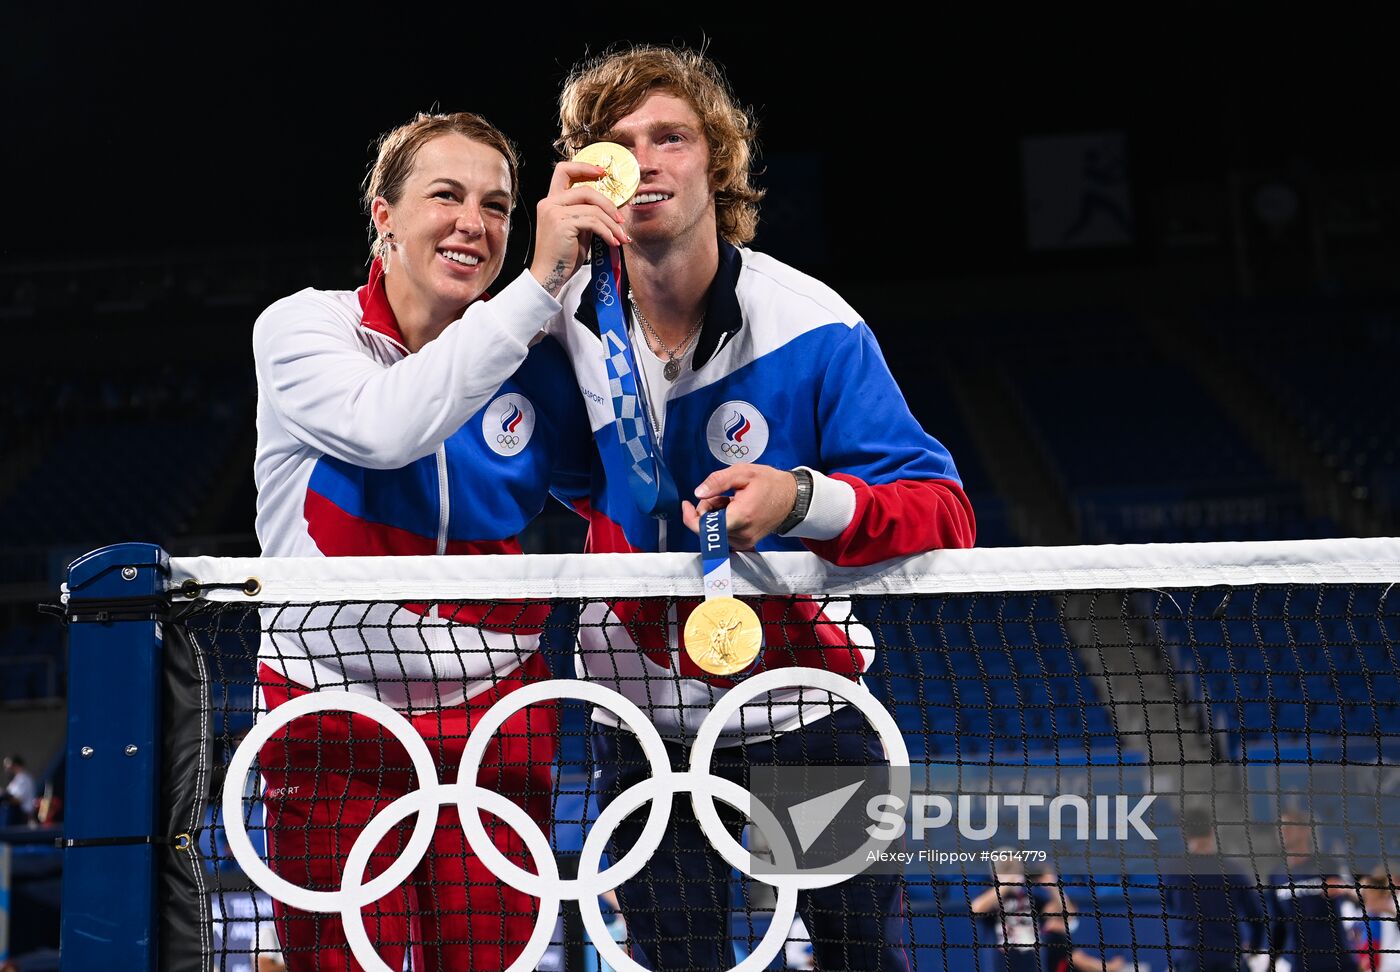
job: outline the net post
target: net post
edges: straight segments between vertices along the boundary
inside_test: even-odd
[[[162,600],[169,574],[168,555],[154,544],[130,543],[105,547],[85,555],[69,565],[65,596],[69,650],[69,692],[61,945],[66,967],[154,970],[158,959],[155,906],[161,742]]]

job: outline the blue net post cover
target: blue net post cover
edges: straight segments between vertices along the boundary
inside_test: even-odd
[[[67,756],[67,791],[61,943],[65,967],[154,970],[158,959],[154,928],[157,814],[159,809],[161,641],[156,604],[166,589],[169,567],[165,552],[153,544],[127,543],[92,551],[70,565],[66,587],[70,661]]]

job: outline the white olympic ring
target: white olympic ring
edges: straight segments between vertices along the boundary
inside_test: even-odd
[[[708,778],[711,759],[722,728],[743,705],[761,695],[783,688],[807,688],[826,691],[854,705],[871,724],[883,743],[893,785],[893,795],[905,806],[909,805],[910,789],[908,750],[893,716],[863,685],[837,673],[807,668],[773,669],[745,680],[724,694],[702,721],[691,746],[690,771]],[[831,868],[757,879],[781,888],[790,882],[794,888],[809,889],[828,887],[849,879],[864,871],[879,855],[869,851],[887,848],[892,841],[873,838]],[[698,787],[691,791],[696,818],[713,847],[729,861],[736,850],[741,855],[745,853],[722,824],[710,793]]]
[[[500,881],[540,900],[535,930],[508,972],[533,970],[548,947],[561,900],[578,900],[586,931],[603,958],[619,972],[640,972],[641,967],[624,954],[604,927],[597,897],[636,874],[661,845],[675,794],[689,791],[698,823],[715,851],[740,872],[779,889],[775,916],[759,945],[732,972],[758,972],[780,953],[795,912],[798,890],[831,886],[863,872],[874,858],[866,850],[889,845],[874,838],[831,870],[798,871],[793,851],[772,811],[748,791],[708,771],[723,726],[747,701],[780,688],[807,688],[827,692],[857,706],[881,737],[898,798],[908,799],[908,750],[892,716],[860,682],[816,669],[792,668],[763,672],[729,690],[702,721],[692,746],[689,772],[673,772],[660,734],[637,705],[606,686],[578,680],[550,680],[520,687],[489,708],[468,736],[455,784],[440,784],[428,746],[401,713],[375,699],[344,692],[314,692],[291,700],[262,715],[234,752],[224,784],[221,806],[230,849],[239,866],[263,890],[284,903],[310,912],[339,913],[353,955],[367,969],[388,970],[364,932],[362,908],[400,885],[426,855],[441,804],[456,803],[467,844]],[[254,758],[273,733],[297,717],[325,710],[349,711],[377,721],[406,748],[421,786],[374,815],[351,847],[337,892],[307,890],[278,877],[260,858],[249,841],[243,817],[243,788]],[[567,698],[590,702],[611,711],[637,738],[653,774],[619,794],[599,816],[585,839],[576,880],[562,881],[547,837],[527,812],[502,795],[474,784],[491,738],[509,716],[537,702]],[[733,806],[769,834],[778,874],[754,874],[752,855],[729,835],[713,803],[717,798]],[[418,817],[403,854],[369,883],[361,883],[371,853],[390,828],[412,812]],[[532,875],[504,856],[487,834],[479,816],[484,809],[519,831],[540,872]],[[647,801],[652,807],[634,847],[605,870],[599,870],[603,848],[623,818]]]
[[[744,445],[726,442],[721,445],[720,449],[724,454],[739,457],[746,456],[750,451],[748,447]]]
[[[535,927],[522,952],[504,972],[529,972],[537,967],[539,957],[547,951],[558,916],[561,899],[557,891],[548,890],[550,875],[558,885],[558,868],[547,838],[525,810],[499,793],[480,787],[457,784],[439,785],[405,794],[373,817],[355,841],[347,858],[342,883],[361,880],[370,855],[392,826],[409,814],[416,812],[422,820],[432,811],[435,820],[437,808],[450,800],[464,806],[475,799],[478,807],[496,815],[520,833],[539,868],[546,888],[543,894],[535,894],[540,900]],[[341,910],[341,921],[352,952],[363,967],[372,972],[397,972],[379,957],[366,932],[362,908],[347,906]],[[479,816],[473,810],[471,818],[479,823]]]
[[[437,781],[437,769],[426,743],[404,716],[378,700],[346,692],[322,691],[297,697],[260,716],[236,750],[229,766],[222,799],[222,814],[230,849],[246,875],[276,899],[304,911],[332,913],[353,905],[359,908],[383,896],[409,876],[430,846],[437,815],[420,814],[403,855],[367,885],[331,892],[309,890],[287,882],[272,871],[254,851],[245,828],[242,801],[242,788],[255,756],[273,733],[299,716],[329,710],[349,711],[375,720],[404,746],[420,781]]]
[[[512,714],[538,701],[569,698],[589,702],[608,709],[631,728],[651,766],[653,778],[667,778],[673,773],[661,735],[639,707],[618,693],[599,684],[578,680],[550,680],[517,688],[492,706],[483,716],[469,736],[458,772],[458,784],[474,781],[491,736]],[[469,811],[469,804],[458,804],[468,845],[498,878],[535,897],[551,887],[566,899],[594,897],[618,886],[626,877],[609,882],[608,875],[627,866],[632,869],[623,873],[630,877],[661,843],[671,811],[671,793],[655,801],[637,844],[619,861],[587,881],[582,877],[569,881],[545,881],[541,876],[531,875],[503,856],[486,834],[478,815]]]
[[[648,800],[655,806],[676,792],[689,791],[693,799],[703,792],[711,799],[717,796],[754,821],[761,831],[781,839],[771,841],[777,867],[789,871],[796,870],[792,848],[772,811],[745,789],[721,777],[683,772],[644,780],[621,793],[599,815],[585,840],[579,862],[579,872],[597,868],[606,842],[625,816]],[[750,954],[729,972],[757,972],[767,967],[782,950],[796,913],[798,889],[795,884],[774,882],[751,874],[752,856],[741,847],[737,858],[715,843],[707,824],[701,824],[712,843],[729,864],[751,877],[777,886],[777,902],[766,933]],[[644,968],[623,951],[605,927],[597,896],[579,897],[578,902],[585,929],[603,961],[619,972],[647,972]],[[643,842],[639,839],[633,851]]]
[[[719,590],[727,589],[730,585],[729,580],[724,578],[717,578],[707,582],[706,586],[712,589]]]
[[[513,447],[519,444],[520,438],[518,435],[504,433],[496,435],[496,441],[500,444],[508,445]]]

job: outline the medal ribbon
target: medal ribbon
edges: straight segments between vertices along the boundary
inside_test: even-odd
[[[634,501],[642,512],[655,518],[664,518],[679,505],[678,494],[670,474],[653,446],[647,401],[638,393],[635,361],[621,305],[621,263],[619,251],[595,237],[592,244],[592,291],[597,320],[606,351],[605,358],[616,427],[620,443],[631,459],[628,481]]]
[[[733,597],[733,581],[725,509],[716,509],[701,515],[699,529],[705,603],[695,608],[686,624],[685,648],[690,661],[703,672],[731,679],[740,677],[754,669],[762,650],[762,624],[753,609]],[[715,636],[721,637],[717,646]]]
[[[729,548],[725,510],[721,508],[704,513],[700,519],[700,538],[705,598],[709,599],[733,596],[732,568],[729,558]]]

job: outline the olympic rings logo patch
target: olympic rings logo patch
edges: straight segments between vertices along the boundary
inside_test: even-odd
[[[483,410],[481,428],[485,444],[496,454],[505,457],[515,456],[523,452],[530,440],[535,426],[536,416],[533,404],[523,395],[516,393],[507,393],[496,398]]]
[[[713,410],[706,424],[706,440],[713,456],[727,465],[756,462],[768,447],[770,430],[765,417],[751,402],[740,400],[731,400],[721,404]]]
[[[505,972],[530,972],[549,946],[562,901],[577,900],[586,932],[603,959],[619,972],[641,972],[641,967],[614,942],[605,925],[597,898],[635,874],[661,845],[675,794],[689,793],[697,821],[717,852],[734,868],[779,890],[774,916],[763,939],[732,972],[759,972],[781,952],[796,911],[798,890],[834,886],[867,869],[872,848],[888,844],[874,838],[832,868],[802,871],[775,814],[749,791],[709,771],[722,728],[747,702],[778,689],[803,688],[826,691],[858,708],[879,734],[891,769],[909,770],[909,753],[893,717],[865,687],[832,672],[791,667],[762,673],[729,690],[702,721],[692,745],[688,771],[673,771],[660,733],[637,705],[604,685],[578,680],[551,680],[521,687],[490,707],[468,737],[455,783],[441,784],[429,747],[400,712],[377,700],[343,691],[313,692],[290,700],[260,718],[234,752],[225,780],[220,807],[234,860],[259,887],[284,904],[310,912],[339,914],[353,955],[365,969],[395,972],[377,956],[365,928],[361,909],[400,885],[422,861],[431,843],[441,805],[456,806],[468,845],[499,880],[540,900],[535,927],[521,954]],[[253,849],[244,822],[243,788],[257,753],[273,734],[298,717],[327,710],[351,712],[375,720],[402,744],[422,787],[400,797],[373,817],[352,844],[338,891],[316,891],[293,884],[276,875]],[[526,811],[502,795],[474,784],[491,738],[511,715],[533,704],[554,699],[578,699],[610,710],[636,735],[653,775],[622,792],[602,811],[585,839],[575,879],[563,880],[546,834]],[[754,874],[754,859],[727,831],[713,802],[718,798],[755,822],[767,834],[779,873]],[[483,809],[517,830],[539,873],[532,874],[505,857],[489,837],[479,816]],[[395,825],[413,813],[418,816],[401,856],[369,882],[363,880],[373,850]],[[605,844],[626,817],[649,801],[650,811],[639,839],[621,859],[600,870]],[[909,800],[907,772],[895,797]]]

